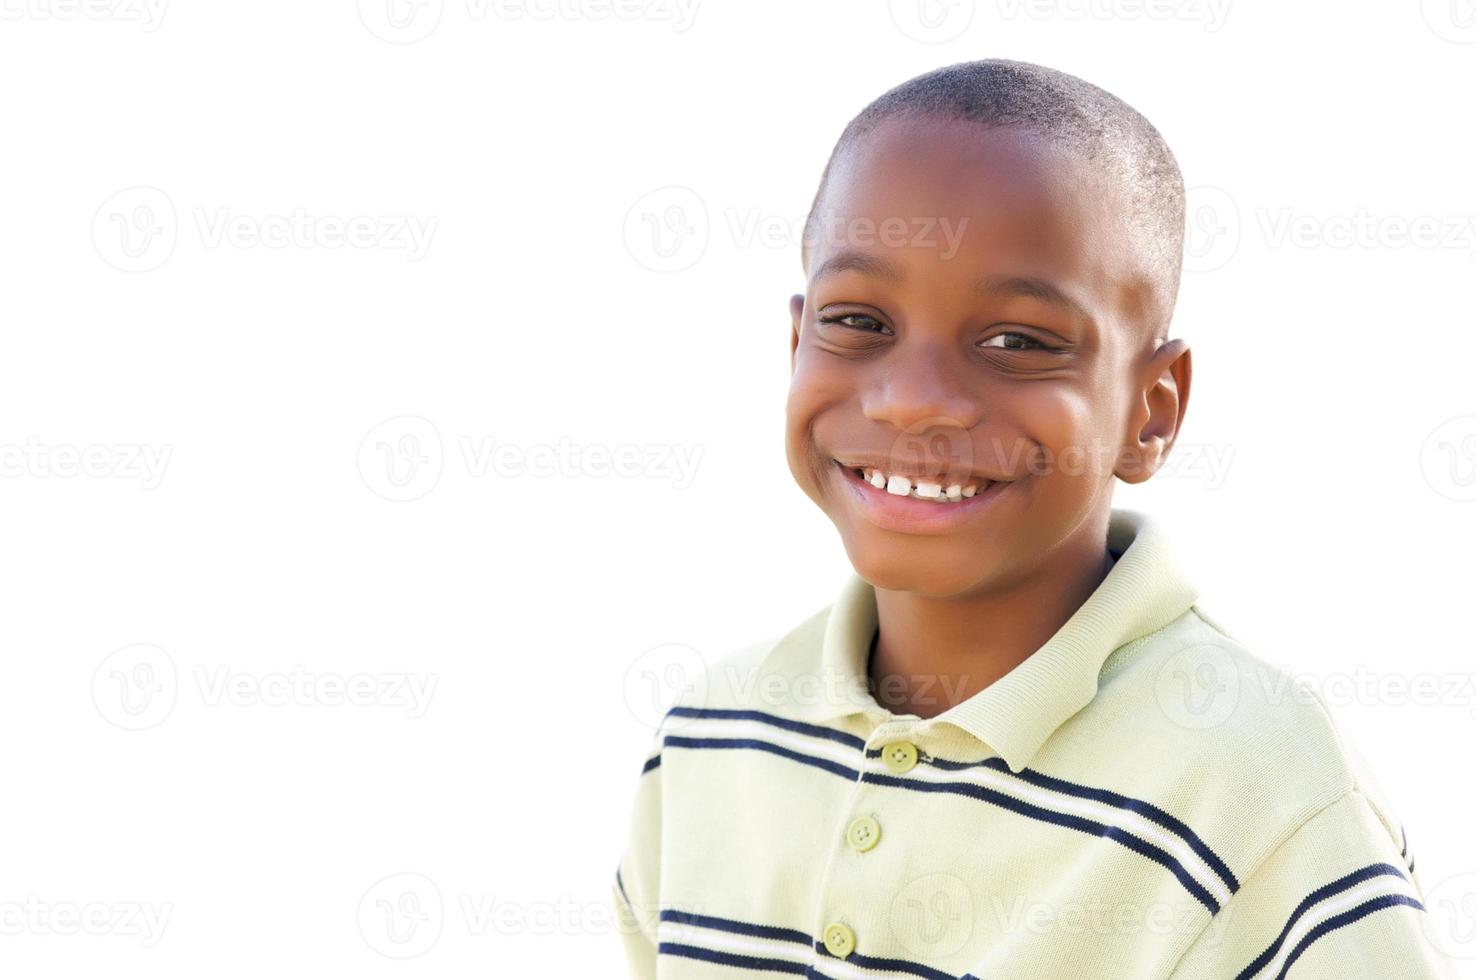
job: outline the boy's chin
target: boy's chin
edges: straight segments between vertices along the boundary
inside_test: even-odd
[[[911,593],[941,598],[972,593],[989,588],[990,582],[1004,577],[1004,569],[980,553],[978,547],[962,547],[962,542],[947,542],[935,539],[922,539],[923,545],[903,544],[893,547],[880,546],[872,542],[844,541],[847,555],[857,574],[878,589]]]

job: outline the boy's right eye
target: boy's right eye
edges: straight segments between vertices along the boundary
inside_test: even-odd
[[[819,322],[823,324],[838,324],[843,326],[868,332],[877,332],[888,331],[887,327],[876,318],[863,313],[847,313],[827,314],[819,316]]]

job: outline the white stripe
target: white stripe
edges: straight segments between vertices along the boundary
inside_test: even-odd
[[[691,723],[674,730],[669,734],[684,737],[709,738],[751,738],[772,742],[801,753],[818,756],[859,771],[863,763],[863,757],[859,749],[851,749],[827,739],[795,732],[758,722],[741,719],[693,719]]]
[[[741,934],[688,923],[663,920],[658,925],[658,939],[662,942],[677,942],[725,952],[785,960],[803,965],[809,964],[813,957],[813,949],[809,945]]]
[[[1405,879],[1387,875],[1382,875],[1361,884],[1356,888],[1330,896],[1307,910],[1288,935],[1277,955],[1255,978],[1274,977],[1280,972],[1287,956],[1310,931],[1323,922],[1347,911],[1369,899],[1387,894],[1399,894],[1414,898],[1418,897],[1409,893],[1409,883]]]
[[[1018,778],[982,766],[961,770],[943,770],[922,764],[908,771],[903,777],[936,783],[963,782],[979,784],[1036,805],[1118,827],[1127,830],[1167,851],[1223,906],[1229,899],[1230,891],[1209,866],[1179,836],[1172,834],[1135,812],[1038,787]],[[895,776],[875,759],[871,759],[868,771]]]

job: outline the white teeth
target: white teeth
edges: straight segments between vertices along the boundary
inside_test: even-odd
[[[896,496],[907,496],[943,503],[955,502],[974,496],[980,487],[974,485],[951,484],[946,486],[940,483],[920,481],[915,484],[907,477],[899,475],[889,475],[879,469],[863,469],[859,471],[862,479],[874,486]]]

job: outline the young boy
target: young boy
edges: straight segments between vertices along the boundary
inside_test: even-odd
[[[835,525],[854,569],[834,603],[788,633],[722,657],[667,714],[645,767],[613,893],[633,974],[647,979],[764,976],[1126,980],[1419,978],[1449,975],[1425,933],[1425,911],[1400,822],[1319,704],[1296,695],[1195,605],[1196,596],[1154,521],[1110,506],[1113,481],[1143,482],[1162,465],[1182,425],[1192,379],[1188,346],[1167,336],[1180,275],[1184,213],[1182,177],[1169,149],[1150,122],[1114,96],[1060,71],[1005,60],[937,69],[887,92],[851,121],[834,149],[812,207],[804,252],[807,293],[793,297],[787,455],[795,480]]]

